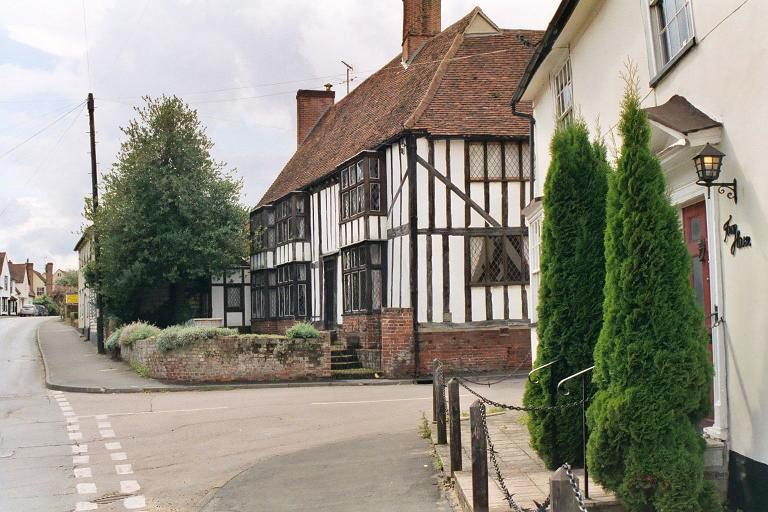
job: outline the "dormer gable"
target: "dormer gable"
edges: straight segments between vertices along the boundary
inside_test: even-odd
[[[501,29],[489,18],[485,14],[482,10],[477,9],[475,15],[468,25],[464,32],[465,36],[496,35],[501,33]]]

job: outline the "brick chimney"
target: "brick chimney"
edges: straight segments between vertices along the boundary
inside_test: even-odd
[[[46,285],[46,295],[50,297],[52,296],[54,282],[53,284],[53,262],[48,262],[45,267]]]
[[[407,62],[425,42],[441,32],[441,0],[403,0],[403,27],[402,58],[403,62]]]
[[[335,91],[330,89],[330,85],[326,85],[326,90],[322,91],[314,90],[298,90],[296,98],[297,100],[297,146],[301,145],[308,134],[322,116],[335,102]]]

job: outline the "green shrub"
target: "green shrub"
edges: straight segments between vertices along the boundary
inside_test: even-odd
[[[592,365],[594,348],[602,323],[605,212],[608,166],[603,145],[590,143],[588,130],[583,121],[578,120],[556,129],[550,145],[552,158],[546,178],[543,203],[544,215],[542,232],[541,281],[538,310],[538,345],[536,367],[557,359],[557,363],[540,372],[538,384],[527,382],[523,403],[530,407],[543,407],[573,402],[574,398],[580,396],[580,388],[566,396],[556,391],[557,383],[562,379]],[[581,408],[530,413],[528,424],[532,445],[549,469],[554,469],[566,462],[578,467],[583,465]],[[586,392],[591,396],[592,390],[590,385]]]
[[[212,328],[189,326],[171,326],[161,331],[157,336],[157,347],[160,351],[165,352],[184,347],[202,341],[206,341],[218,336],[233,336],[238,334],[237,329],[223,328]]]
[[[122,332],[123,328],[118,328],[108,337],[105,343],[105,348],[110,351],[113,351],[117,349]]]
[[[588,443],[589,472],[605,487],[614,491],[630,511],[710,511],[719,509],[711,483],[704,480],[704,442],[695,427],[708,411],[712,369],[707,360],[707,337],[702,310],[696,303],[689,279],[691,261],[682,237],[677,210],[670,205],[660,163],[650,149],[651,130],[634,84],[629,85],[623,102],[620,130],[623,143],[616,172],[610,177],[607,205],[604,323],[595,349],[594,383],[598,390],[588,412],[591,433]]]
[[[298,338],[305,339],[318,338],[320,337],[320,333],[311,323],[307,322],[297,322],[286,330],[286,336],[293,339]]]
[[[127,346],[131,346],[137,341],[149,338],[158,335],[161,331],[160,329],[153,325],[143,322],[136,322],[123,326],[121,335],[119,339],[120,345]]]
[[[143,364],[137,361],[134,361],[130,363],[132,369],[140,376],[144,378],[149,377],[149,369]]]

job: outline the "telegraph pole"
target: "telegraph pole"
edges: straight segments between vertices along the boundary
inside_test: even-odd
[[[100,249],[98,233],[94,222],[93,242],[94,246],[95,277],[96,287],[95,286],[97,317],[97,349],[99,354],[105,354],[104,335],[104,327],[102,301],[98,268],[98,262],[100,254]],[[87,106],[89,116],[90,138],[91,171],[92,191],[92,204],[93,214],[98,210],[98,185],[96,152],[94,110],[95,110],[93,93],[88,93]]]

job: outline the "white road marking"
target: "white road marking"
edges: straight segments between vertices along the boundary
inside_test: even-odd
[[[120,465],[115,465],[115,470],[118,475],[122,475],[133,474],[132,465],[130,464],[124,464]]]
[[[110,422],[106,421],[107,422],[98,422],[97,427],[100,429],[111,429],[112,427]]]
[[[70,411],[65,411],[62,413],[64,417],[73,417],[75,416],[74,412]]]
[[[116,453],[111,453],[110,456],[112,461],[122,461],[127,460],[127,456],[126,453],[122,452],[118,452]]]
[[[92,471],[90,467],[87,467],[83,468],[75,468],[74,470],[74,474],[76,478],[92,478]]]
[[[115,434],[113,430],[100,430],[100,434],[102,437],[103,438],[114,438],[115,436]]]
[[[66,401],[69,400],[65,397],[63,396],[55,396],[54,399],[60,402],[62,401]]]
[[[123,499],[124,508],[128,509],[135,509],[144,508],[146,505],[145,497],[142,495],[138,495],[140,496],[135,496]]]
[[[80,428],[79,424],[69,424],[71,425],[67,425],[67,430],[71,432],[80,430]]]
[[[121,444],[118,442],[106,442],[104,447],[108,450],[117,450],[121,449]]]
[[[87,455],[76,455],[78,456],[73,456],[73,465],[84,464],[88,464],[89,462],[89,456]]]
[[[79,418],[78,417],[74,417],[74,414],[72,417],[68,417],[66,418],[66,422],[70,424],[73,423],[77,423],[79,422]]]
[[[66,400],[61,400],[63,401],[58,401],[58,405],[61,407],[68,407],[72,405]]]
[[[140,490],[140,486],[136,480],[127,480],[125,481],[120,481],[120,492],[123,494],[131,494],[136,492]]]
[[[78,494],[97,494],[97,489],[95,483],[80,483],[76,485]]]
[[[312,402],[311,405],[325,405],[348,404],[356,404],[379,403],[392,402],[411,401],[428,400],[432,400],[432,397],[425,397],[421,398],[411,398],[389,399],[374,400],[358,401],[346,401],[324,402]],[[464,394],[459,397],[467,397],[472,395]]]
[[[72,406],[68,405],[66,406],[61,406],[61,410],[66,412],[67,411],[73,411],[73,410]]]
[[[84,454],[88,452],[88,446],[87,444],[83,444],[81,445],[74,445],[71,447],[73,455],[74,454]]]
[[[98,509],[98,505],[97,503],[87,502],[77,502],[75,508],[75,512],[84,512]]]
[[[68,435],[70,440],[74,441],[81,440],[83,436],[84,435],[80,432],[70,432]]]
[[[111,413],[108,415],[84,415],[79,418],[93,418],[97,420],[106,420],[108,416],[124,416],[150,414],[171,413],[178,413],[197,412],[229,409],[229,406],[220,406],[217,407],[185,409],[167,410],[131,412],[123,412]]]
[[[52,394],[56,395],[60,395],[63,394],[63,391],[58,390],[54,390],[53,389]]]

